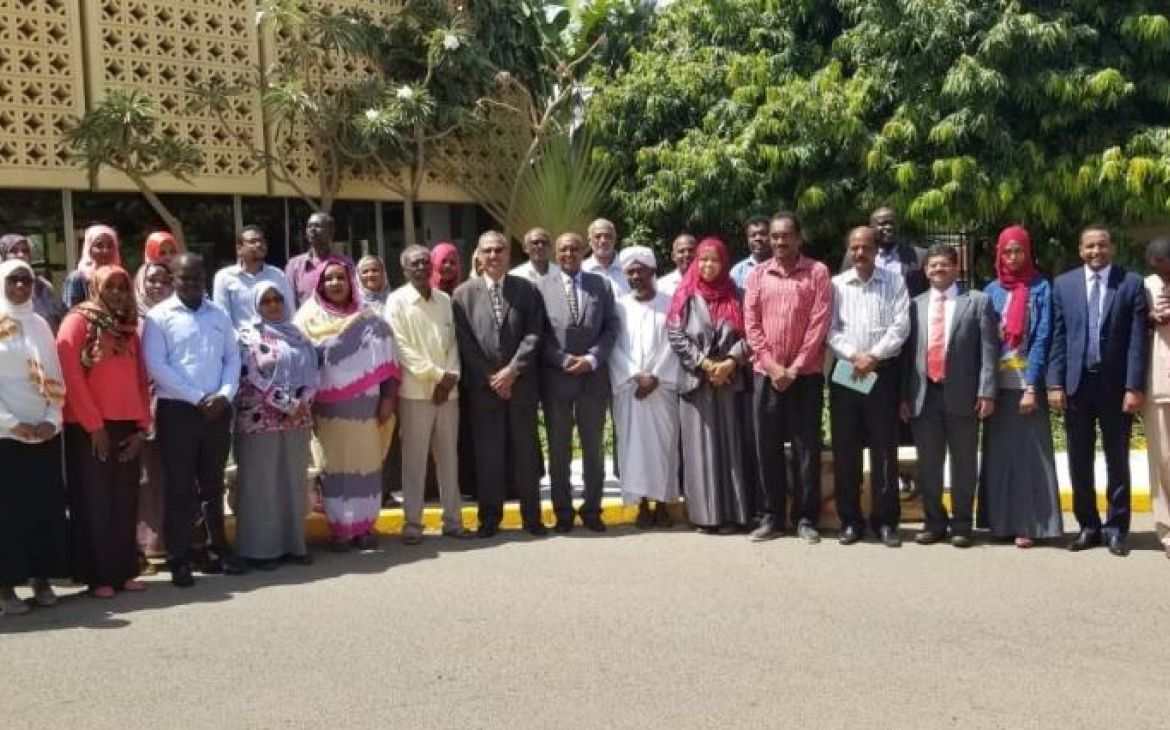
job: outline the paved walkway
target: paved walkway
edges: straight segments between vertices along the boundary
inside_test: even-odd
[[[1154,728],[1166,724],[1166,606],[1170,604],[1170,564],[1153,545],[1149,516],[1141,516],[1131,557],[1118,560],[1100,549],[1076,556],[1061,549],[981,545],[964,552],[947,546],[805,545],[792,539],[754,545],[742,537],[709,537],[682,530],[642,533],[629,529],[538,540],[510,532],[493,541],[459,542],[434,538],[413,549],[388,541],[382,550],[365,554],[320,554],[316,565],[238,577],[209,577],[183,592],[156,579],[148,592],[106,601],[77,597],[25,617],[0,618],[4,728],[363,728],[972,728]]]

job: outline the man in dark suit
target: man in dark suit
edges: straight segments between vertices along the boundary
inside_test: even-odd
[[[995,408],[996,372],[1000,343],[995,313],[989,299],[979,291],[959,292],[955,284],[958,273],[958,252],[951,246],[935,245],[926,253],[925,272],[931,288],[911,301],[910,319],[911,332],[904,351],[902,419],[910,422],[917,448],[919,483],[925,514],[924,529],[914,539],[920,544],[933,544],[945,538],[949,526],[952,545],[965,548],[973,544],[972,522],[977,475],[979,420],[988,418]],[[949,454],[950,462],[952,516],[942,503],[944,461]]]
[[[456,289],[453,299],[457,339],[462,363],[462,377],[468,388],[479,502],[479,537],[493,537],[498,531],[503,515],[507,476],[511,474],[520,499],[523,525],[531,535],[545,535],[548,531],[542,523],[539,490],[541,466],[537,427],[539,392],[538,356],[545,317],[540,295],[530,281],[508,274],[509,250],[504,234],[491,230],[480,236],[476,253],[483,265],[482,276],[473,277]]]
[[[607,407],[611,393],[607,361],[616,340],[619,326],[613,290],[602,276],[581,270],[585,242],[577,233],[562,233],[556,241],[555,254],[560,272],[545,278],[538,284],[547,316],[543,348],[542,392],[549,444],[549,470],[557,533],[571,531],[574,518],[570,477],[572,430],[576,424],[582,448],[585,491],[583,503],[578,512],[584,525],[595,533],[606,530],[600,514],[604,478],[603,434]]]
[[[1127,555],[1126,539],[1130,524],[1130,491],[1129,446],[1133,414],[1142,410],[1146,383],[1148,341],[1147,304],[1141,277],[1112,263],[1113,247],[1108,229],[1094,224],[1081,231],[1079,253],[1084,265],[1055,278],[1053,290],[1053,331],[1048,374],[1048,399],[1053,410],[1065,412],[1070,475],[1073,487],[1074,511],[1081,531],[1068,549],[1079,552],[1104,541],[1113,555]],[[1103,525],[1097,508],[1094,472],[1096,427],[1100,425],[1107,468],[1107,516]]]

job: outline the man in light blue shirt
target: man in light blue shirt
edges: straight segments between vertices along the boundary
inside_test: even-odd
[[[157,389],[156,434],[163,457],[166,483],[164,537],[173,583],[180,588],[193,585],[191,554],[192,530],[201,515],[200,533],[206,544],[198,546],[195,556],[202,572],[238,574],[246,570],[229,548],[224,528],[224,472],[230,445],[232,405],[239,383],[241,362],[235,331],[226,312],[205,297],[205,275],[201,256],[184,252],[171,264],[176,294],[152,308],[145,320],[143,347],[147,370]]]
[[[770,221],[766,216],[757,215],[750,218],[745,225],[745,235],[749,249],[749,256],[735,264],[731,269],[730,276],[741,293],[745,291],[748,277],[757,265],[768,261],[773,255],[769,238]]]
[[[286,308],[295,313],[295,298],[291,287],[282,270],[265,263],[267,248],[264,232],[259,226],[250,225],[244,227],[238,234],[236,247],[237,263],[221,269],[214,277],[213,290],[213,301],[229,314],[234,328],[238,329],[255,317],[255,310],[253,292],[256,285],[264,281],[274,283],[284,298]]]

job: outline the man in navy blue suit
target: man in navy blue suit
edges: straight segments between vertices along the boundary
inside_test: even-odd
[[[1112,263],[1114,251],[1108,228],[1094,224],[1082,230],[1078,249],[1084,265],[1055,278],[1053,294],[1053,332],[1047,383],[1050,407],[1064,412],[1075,513],[1081,531],[1068,549],[1077,552],[1105,542],[1113,555],[1127,555],[1126,537],[1131,523],[1129,446],[1133,414],[1140,412],[1144,400],[1148,350],[1147,305],[1141,277]],[[1100,425],[1107,468],[1107,514],[1103,524],[1097,507],[1094,471],[1096,428]]]

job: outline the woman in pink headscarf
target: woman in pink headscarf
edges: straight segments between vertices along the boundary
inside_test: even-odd
[[[97,224],[87,228],[84,234],[83,245],[77,269],[69,274],[64,283],[63,301],[68,309],[91,299],[90,284],[97,269],[106,266],[121,266],[118,235],[114,229],[105,225]]]
[[[1014,540],[1017,547],[1030,548],[1037,539],[1059,537],[1063,531],[1052,436],[1044,382],[1052,330],[1052,301],[1050,285],[1035,268],[1029,232],[1021,226],[1010,226],[1000,234],[996,248],[996,278],[985,290],[999,316],[1002,345],[997,371],[997,408],[985,425],[979,501],[979,522],[997,538]]]
[[[445,241],[437,244],[431,249],[431,261],[432,265],[431,286],[452,295],[455,288],[462,282],[462,271],[460,253],[453,243]]]
[[[743,458],[742,407],[741,393],[745,385],[740,368],[746,361],[748,352],[745,338],[742,307],[735,284],[730,277],[730,261],[726,248],[720,239],[708,236],[697,245],[696,256],[675,293],[667,317],[667,337],[684,370],[679,382],[682,452],[688,454],[682,468],[688,518],[701,532],[728,534],[746,529],[751,518],[749,493]]]

